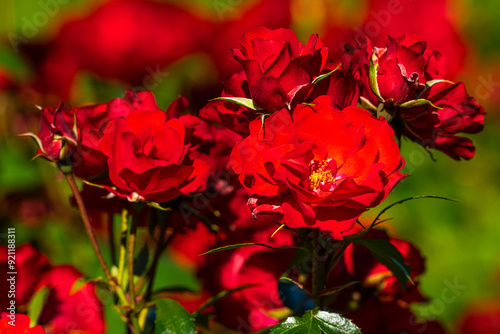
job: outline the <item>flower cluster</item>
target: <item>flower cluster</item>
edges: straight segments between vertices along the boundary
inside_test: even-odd
[[[484,108],[467,92],[463,83],[454,83],[445,76],[445,58],[438,51],[426,52],[426,42],[414,35],[385,38],[385,47],[377,47],[368,39],[345,44],[342,56],[334,57],[316,34],[303,45],[292,30],[255,27],[245,30],[232,54],[241,67],[223,83],[223,92],[193,112],[187,97],[176,98],[164,112],[151,92],[127,90],[124,97],[101,104],[72,107],[43,108],[39,134],[29,134],[39,145],[38,155],[54,162],[66,177],[104,273],[103,287],[114,295],[117,312],[135,334],[156,326],[156,332],[171,332],[170,324],[162,318],[174,313],[181,318],[184,332],[232,330],[249,333],[273,326],[280,331],[286,318],[305,314],[315,318],[336,312],[352,320],[365,333],[419,333],[424,326],[427,333],[444,334],[444,328],[436,321],[415,322],[410,303],[429,301],[419,290],[418,280],[425,269],[422,254],[411,244],[374,227],[382,222],[378,215],[371,225],[363,225],[363,213],[380,205],[405,177],[405,161],[399,149],[403,137],[457,160],[473,158],[474,150],[471,139],[456,135],[477,133],[483,128]],[[17,251],[37,277],[20,273],[18,304],[26,304],[39,289],[50,288],[50,294],[38,321],[47,330],[55,332],[69,320],[76,324],[75,330],[102,333],[105,326],[92,283],[73,291],[75,282],[81,275],[71,267],[50,265],[36,250],[25,245]],[[154,291],[157,266],[164,248],[174,260],[196,272],[202,286],[198,292],[169,289]],[[109,269],[94,234],[102,216],[106,216],[113,255],[113,266]],[[91,303],[93,320],[82,319],[72,303]],[[115,247],[114,223],[119,212],[121,219],[120,247]],[[72,175],[82,178],[86,184],[80,192]],[[145,246],[139,252],[134,249],[142,235]],[[346,326],[357,327],[345,319]],[[138,227],[148,226],[138,234]]]

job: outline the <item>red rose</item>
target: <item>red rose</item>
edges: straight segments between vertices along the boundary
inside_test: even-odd
[[[385,40],[386,48],[382,49],[374,48],[371,57],[378,69],[376,75],[376,81],[380,95],[386,105],[392,106],[396,106],[413,99],[421,92],[425,89],[426,80],[424,75],[425,63],[424,52],[426,47],[426,43],[416,36],[405,35],[397,39],[387,36]]]
[[[0,333],[3,334],[44,334],[45,332],[42,326],[38,325],[31,327],[30,324],[30,319],[27,315],[21,314],[15,314],[15,322],[10,317],[11,314],[7,312],[2,312],[0,320]],[[10,324],[14,323],[15,325]]]
[[[254,194],[249,203],[255,215],[262,212],[271,212],[284,214],[286,224],[292,228],[313,227],[329,232],[336,238],[342,238],[342,233],[352,228],[357,218],[368,208],[378,205],[405,175],[398,172],[402,167],[404,162],[394,139],[394,133],[385,120],[373,118],[365,109],[350,107],[339,112],[331,106],[331,99],[327,97],[316,98],[314,107],[300,105],[293,111],[293,122],[288,112],[284,110],[268,118],[262,131],[259,119],[251,123],[251,134],[235,146],[231,155],[231,163],[234,170],[239,176],[241,183]]]
[[[37,156],[41,156],[50,161],[58,162],[62,165],[72,165],[72,156],[78,144],[78,134],[72,127],[72,121],[73,113],[64,113],[62,103],[60,103],[56,109],[48,108],[41,108],[41,113],[40,130],[38,135],[31,134],[27,134],[35,139],[39,147]]]
[[[473,97],[468,95],[463,83],[452,84],[448,83],[438,83],[426,90],[420,98],[430,100],[435,106],[443,109],[437,109],[429,105],[407,108],[399,108],[394,126],[398,135],[403,135],[421,144],[425,147],[439,150],[456,160],[464,159],[468,160],[474,156],[475,150],[471,140],[465,137],[456,136],[457,132],[472,134],[480,132],[483,128],[485,110]]]
[[[39,287],[39,285],[46,273],[50,271],[52,267],[49,263],[46,257],[29,244],[16,247],[16,268],[18,274],[16,278],[16,304],[21,305],[27,304],[33,295]],[[6,246],[0,246],[0,270],[1,268],[0,279],[5,283],[7,279],[8,266],[7,265],[8,259]],[[0,308],[6,310],[9,305],[9,300],[3,297],[0,301]],[[8,296],[8,288],[7,284],[2,284],[1,288],[1,292],[4,296]]]
[[[214,295],[223,291],[231,289],[247,284],[252,284],[253,286],[234,292],[214,303],[217,314],[215,320],[223,325],[240,333],[252,333],[265,327],[277,324],[279,320],[271,316],[270,312],[284,307],[278,291],[278,280],[287,269],[294,257],[295,252],[291,250],[273,250],[259,246],[240,247],[232,251],[228,251],[207,255],[207,261],[203,268],[199,271],[198,276],[203,279],[205,288]],[[293,246],[293,235],[285,230],[278,231],[270,243],[269,239],[275,228],[266,229],[268,230],[255,231],[237,240],[231,239],[218,244],[214,247],[242,242],[260,242],[276,247]]]
[[[379,302],[371,299],[368,300],[359,308],[346,314],[346,317],[352,320],[355,324],[361,328],[364,334],[400,334],[404,333],[413,334],[445,334],[446,332],[440,323],[433,321],[417,321],[417,316],[410,311],[408,305],[404,305],[393,301],[387,302]]]
[[[316,35],[312,35],[305,46],[301,44],[292,30],[284,29],[270,30],[264,27],[255,27],[245,31],[240,40],[241,49],[233,49],[234,56],[244,68],[244,72],[237,73],[224,83],[223,97],[242,97],[251,98],[255,105],[269,112],[273,112],[284,108],[293,109],[296,104],[305,101],[314,88],[313,80],[322,73],[328,54],[321,41]],[[247,123],[257,117],[255,111],[226,102],[216,101],[208,104],[200,113],[202,117],[216,121],[242,134],[248,134]]]
[[[143,91],[135,93],[130,90],[127,90],[124,98],[119,98],[113,99],[105,104],[76,107],[72,109],[76,115],[79,138],[79,146],[73,158],[74,162],[74,174],[85,179],[107,172],[107,157],[101,152],[100,145],[100,141],[103,136],[103,132],[109,122],[115,118],[122,118],[134,111],[141,110],[160,110],[152,93],[148,91]]]
[[[156,202],[165,202],[183,194],[189,194],[203,189],[210,169],[207,164],[200,160],[192,160],[187,157],[188,147],[185,142],[185,128],[179,120],[174,118],[167,120],[165,113],[159,110],[154,111],[140,111],[132,112],[123,119],[114,119],[107,126],[100,144],[101,151],[108,157],[109,177],[117,189],[108,189],[116,195],[133,200],[144,200]]]
[[[43,288],[49,289],[47,300],[40,315],[39,322],[51,333],[67,333],[69,329],[99,333],[104,333],[105,327],[101,303],[95,294],[95,286],[92,282],[84,284],[74,292],[72,287],[82,276],[77,270],[70,266],[54,266],[47,262],[47,258],[29,244],[25,244],[16,248],[17,271],[16,290],[16,304],[20,306],[28,303],[36,292]],[[7,267],[7,247],[0,247],[0,266],[3,270],[0,278],[5,281],[4,275],[8,272]],[[7,309],[5,305],[2,300],[1,309]]]
[[[265,110],[272,112],[279,110],[294,103],[308,95],[314,86],[311,81],[320,74],[326,62],[328,52],[316,35],[312,35],[308,42],[305,46],[301,44],[293,31],[288,29],[269,30],[263,27],[256,27],[245,31],[240,40],[241,49],[233,49],[234,56],[243,66],[252,98],[256,104]]]
[[[428,300],[420,294],[416,284],[414,286],[410,281],[402,292],[401,286],[397,279],[387,267],[374,258],[366,247],[350,244],[346,249],[343,256],[344,265],[348,275],[344,284],[350,281],[360,281],[364,288],[371,287],[375,290],[378,298],[385,301],[397,299],[401,299],[407,302],[424,302]],[[371,229],[363,238],[382,240],[388,240],[402,254],[406,264],[409,264],[411,268],[411,277],[414,282],[418,282],[418,278],[425,270],[424,263],[424,259],[417,248],[409,242],[394,238],[388,236],[386,231],[377,229]],[[331,286],[340,285],[336,283]],[[338,277],[333,277],[333,279],[338,279]]]
[[[499,300],[487,299],[489,300],[477,300],[467,306],[466,310],[461,314],[456,326],[456,331],[453,333],[462,334],[468,334],[472,333],[477,334],[483,334],[500,333],[500,304]]]

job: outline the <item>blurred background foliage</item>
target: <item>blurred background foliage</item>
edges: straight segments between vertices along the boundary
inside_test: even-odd
[[[439,195],[461,200],[457,203],[428,199],[407,202],[390,210],[386,217],[394,218],[386,224],[397,237],[413,242],[426,257],[427,271],[421,279],[423,292],[433,299],[441,302],[415,307],[423,317],[439,319],[451,327],[468,303],[478,300],[500,299],[500,242],[500,228],[497,217],[500,197],[500,61],[500,2],[493,0],[458,0],[450,2],[448,10],[451,19],[467,45],[466,65],[458,78],[465,82],[468,92],[477,98],[487,111],[484,131],[472,137],[476,147],[476,156],[470,161],[457,162],[435,151],[435,161],[420,147],[405,140],[402,144],[402,151],[407,163],[405,171],[412,175],[398,185],[382,205],[360,219],[367,222],[386,205],[407,197],[421,195]],[[38,111],[31,104],[29,93],[14,100],[3,93],[0,98],[0,217],[3,231],[9,226],[16,227],[18,244],[27,241],[35,243],[55,264],[70,263],[88,276],[102,275],[75,209],[69,205],[69,193],[64,182],[57,182],[58,175],[55,168],[43,161],[30,162],[36,150],[30,141],[14,136],[18,129],[38,131]],[[292,26],[304,42],[312,32],[321,34],[322,21],[333,20],[350,25],[359,24],[366,13],[366,4],[361,0],[316,1],[294,0],[292,4]],[[1,18],[0,23],[0,66],[7,69],[20,81],[29,80],[34,74],[27,62],[10,45],[7,35],[22,30],[24,19],[33,17],[40,9],[33,0],[5,0],[0,3]],[[204,54],[191,54],[162,69],[169,75],[153,89],[160,107],[164,108],[175,98],[200,82],[215,82],[216,70],[211,60]],[[81,71],[76,79],[72,104],[103,103],[114,97],[122,96],[127,85]],[[105,1],[67,1],[34,38],[37,42],[46,40],[55,34],[63,22],[76,15],[81,16]],[[182,286],[196,290],[200,286],[190,269],[181,268],[165,255],[162,259],[157,286]],[[211,0],[171,1],[214,21],[218,19]],[[467,287],[453,302],[445,302],[442,294],[448,282],[456,282]],[[108,306],[108,326],[114,333],[121,322]],[[237,16],[241,8],[251,5],[252,1],[242,0],[228,15]],[[22,112],[32,117],[19,118],[15,115]],[[101,242],[105,254],[110,254],[105,242]],[[499,84],[484,86],[487,81]]]

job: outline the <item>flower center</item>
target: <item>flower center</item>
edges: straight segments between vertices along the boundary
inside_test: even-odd
[[[311,190],[316,193],[323,192],[333,191],[335,184],[335,171],[333,171],[329,163],[332,159],[320,161],[316,160],[312,160],[309,166],[310,170],[309,179],[309,185]]]

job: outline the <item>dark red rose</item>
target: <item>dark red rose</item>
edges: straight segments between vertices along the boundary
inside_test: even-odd
[[[256,27],[245,31],[240,40],[241,49],[233,49],[234,57],[243,65],[251,96],[255,104],[267,111],[273,112],[302,101],[314,87],[312,80],[321,73],[326,62],[328,54],[321,41],[316,35],[312,35],[308,42],[305,46],[301,44],[293,31],[286,29],[270,30],[263,27]]]
[[[37,155],[45,158],[50,161],[57,162],[63,165],[72,165],[72,156],[78,145],[78,133],[72,126],[72,121],[73,113],[64,113],[62,103],[60,103],[56,109],[48,108],[41,108],[41,113],[40,130],[38,135],[30,134],[25,134],[34,138],[39,147]]]
[[[456,160],[464,159],[468,160],[474,156],[475,150],[471,140],[465,137],[456,136],[457,133],[463,133],[472,134],[480,132],[483,128],[485,110],[473,97],[469,96],[463,83],[452,84],[448,83],[438,83],[426,90],[420,98],[430,100],[436,107],[443,109],[437,109],[429,105],[407,108],[399,108],[394,125],[397,135],[403,135],[421,144],[428,149],[432,148],[443,152]]]
[[[117,189],[108,188],[116,195],[133,200],[143,200],[155,202],[165,202],[183,194],[189,194],[204,188],[209,171],[208,165],[200,160],[192,160],[186,156],[189,147],[185,142],[185,128],[179,120],[174,118],[167,120],[164,112],[158,110],[154,111],[138,111],[128,114],[124,119],[113,119],[106,128],[100,144],[101,151],[108,157],[109,177]]]
[[[387,36],[385,40],[386,48],[382,49],[374,48],[371,58],[377,68],[376,79],[380,96],[385,104],[389,106],[396,106],[414,99],[418,94],[424,90],[426,81],[424,73],[425,67],[425,63],[424,52],[426,48],[426,43],[416,36],[409,35],[405,35],[397,39]],[[372,91],[376,94],[372,85]]]
[[[122,118],[134,111],[140,110],[147,111],[160,110],[152,93],[148,91],[142,91],[135,93],[130,90],[127,90],[124,98],[117,98],[112,100],[105,104],[92,105],[72,108],[76,114],[77,126],[79,137],[79,146],[74,158],[74,174],[85,179],[103,173],[107,172],[107,157],[102,153],[99,145],[105,128],[110,121],[115,118]]]
[[[216,65],[221,78],[226,78],[239,71],[240,66],[227,50],[238,47],[238,40],[244,30],[257,26],[262,26],[272,29],[290,27],[291,19],[291,9],[290,0],[259,0],[248,4],[217,2],[214,3],[214,8],[220,21],[214,27],[213,34],[210,39],[206,39],[206,52],[209,53]]]
[[[335,69],[340,65],[338,69],[330,75],[316,84],[314,89],[308,97],[306,102],[310,102],[322,95],[326,95],[332,98],[332,102],[334,107],[341,110],[350,106],[355,106],[358,104],[359,96],[359,85],[355,75],[356,68],[352,68],[356,66],[355,62],[350,62],[345,54],[342,59],[342,63],[336,62],[327,63],[323,72],[325,74]]]
[[[256,106],[261,108],[268,112],[273,112],[284,108],[293,109],[297,103],[305,101],[314,88],[313,80],[322,73],[327,59],[328,51],[323,46],[321,40],[313,34],[305,46],[301,44],[292,30],[286,29],[271,30],[264,27],[255,27],[245,31],[240,40],[240,49],[233,49],[234,56],[243,66],[244,71],[233,75],[224,85],[223,97],[236,97],[251,98]],[[258,116],[255,111],[227,102],[215,101],[210,103],[201,110],[200,115],[207,119],[213,120],[231,129],[244,135],[248,134],[248,123]]]
[[[45,331],[41,325],[37,325],[32,327],[30,325],[30,319],[27,315],[21,314],[15,314],[15,322],[9,317],[11,314],[7,312],[2,312],[0,320],[0,333],[3,334],[44,334]]]
[[[100,301],[96,296],[94,283],[86,283],[77,289],[73,289],[74,284],[83,277],[76,269],[70,266],[53,266],[44,278],[43,285],[51,289],[46,304],[43,309],[39,319],[39,323],[44,325],[47,330],[52,333],[67,333],[73,331],[87,331],[93,333],[104,333],[105,329],[105,324],[103,318],[103,308]]]
[[[347,282],[351,280],[360,281],[363,288],[373,288],[378,299],[385,301],[399,299],[409,302],[424,302],[428,300],[419,293],[416,285],[408,282],[403,293],[401,286],[397,279],[387,267],[381,263],[371,255],[369,250],[363,246],[355,246],[351,243],[346,249],[343,256],[344,265],[349,278]],[[363,238],[382,240],[388,240],[402,254],[406,264],[410,265],[411,269],[411,279],[418,285],[418,278],[425,270],[424,263],[424,259],[417,248],[409,242],[388,236],[385,230],[371,229]]]
[[[399,334],[403,333],[414,334],[445,334],[446,332],[442,326],[437,321],[429,321],[425,322],[417,320],[417,316],[410,311],[407,305],[394,302],[380,302],[370,299],[365,302],[361,307],[353,311],[347,313],[345,316],[353,321],[362,330],[363,334]]]
[[[293,111],[293,122],[288,111],[284,110],[267,118],[263,129],[259,119],[251,123],[251,134],[235,146],[231,155],[231,163],[243,186],[255,194],[249,202],[254,214],[271,212],[283,214],[287,225],[292,228],[313,227],[329,232],[336,238],[342,238],[342,233],[352,228],[357,218],[368,208],[378,205],[405,175],[398,172],[404,163],[394,138],[394,133],[385,120],[373,118],[365,109],[350,107],[340,111],[331,106],[331,98],[321,97],[314,101],[315,107],[300,105]]]
[[[235,288],[247,284],[254,285],[233,293],[221,299],[214,304],[217,314],[215,321],[240,333],[252,333],[265,327],[277,324],[279,320],[270,314],[273,311],[284,307],[278,291],[278,280],[287,269],[294,257],[294,250],[273,250],[260,246],[248,246],[229,251],[207,255],[207,262],[197,275],[203,280],[204,286],[214,295],[222,291]],[[244,239],[230,239],[216,245],[216,247],[241,242],[260,242],[276,247],[293,246],[293,236],[287,231],[281,230],[269,241],[271,235],[275,229],[274,226],[265,230],[255,231],[251,234],[247,234]]]
[[[477,334],[487,334],[500,332],[500,304],[498,300],[478,300],[467,306],[466,310],[462,314],[457,322],[455,334],[468,334],[472,333]]]
[[[49,333],[66,333],[72,330],[89,331],[93,333],[103,333],[105,329],[102,305],[96,295],[94,283],[87,283],[73,291],[73,286],[82,276],[77,270],[70,266],[55,266],[50,264],[45,256],[28,243],[16,248],[16,305],[25,306],[39,289],[48,288],[49,293],[38,322],[45,327]],[[0,277],[3,281],[7,279],[3,276],[7,273],[7,247],[1,246],[0,266],[4,269]],[[9,301],[2,299],[1,309],[7,309],[4,303]]]
[[[356,38],[360,38],[360,34],[368,37],[377,44],[382,43],[385,35],[398,36],[410,32],[418,35],[426,41],[430,50],[439,49],[447,59],[446,72],[449,78],[454,78],[462,69],[466,53],[465,37],[459,34],[459,26],[464,17],[453,17],[454,12],[450,10],[450,2],[446,0],[424,0],[417,2],[410,0],[402,0],[389,2],[378,0],[369,0],[369,9],[365,12],[369,13],[366,18],[362,27],[356,30]],[[429,25],[423,22],[431,22]]]
[[[50,271],[52,267],[49,263],[46,257],[29,244],[27,244],[16,247],[16,268],[17,272],[16,283],[16,304],[21,305],[28,303],[30,299],[39,287],[40,283],[45,275]],[[0,279],[5,283],[8,277],[6,272],[9,272],[7,264],[8,262],[8,254],[6,246],[0,246],[0,264],[1,268]],[[6,298],[2,298],[0,302],[0,308],[6,310],[8,306],[9,300]],[[1,289],[4,296],[8,296],[8,288],[7,284],[2,284]]]

